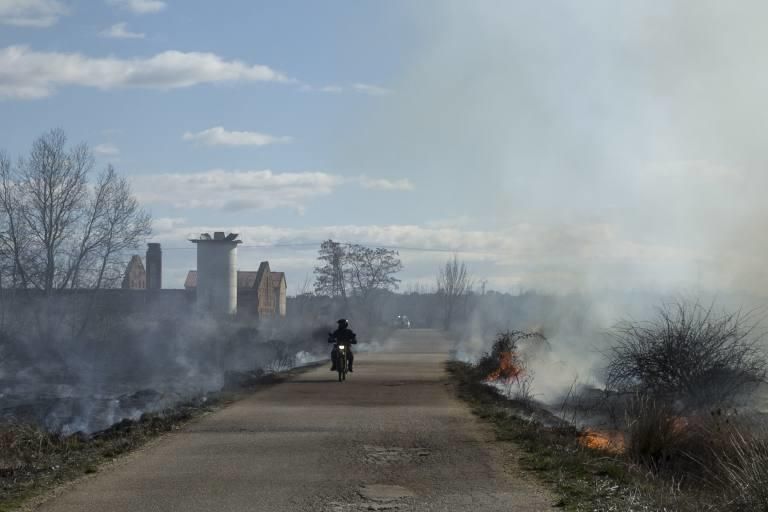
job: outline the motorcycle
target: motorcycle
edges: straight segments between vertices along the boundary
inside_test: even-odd
[[[345,381],[348,371],[347,348],[345,344],[340,344],[334,339],[332,334],[329,332],[329,343],[334,343],[334,347],[336,352],[336,358],[335,365],[337,369],[339,382]]]

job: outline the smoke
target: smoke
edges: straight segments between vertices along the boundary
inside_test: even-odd
[[[410,176],[420,194],[419,213],[428,216],[443,210],[470,220],[471,226],[504,232],[512,226],[528,226],[527,231],[517,230],[520,246],[533,246],[536,252],[511,259],[495,252],[486,255],[485,271],[531,288],[558,292],[637,289],[668,292],[684,288],[762,292],[768,279],[762,260],[768,246],[768,214],[762,192],[768,184],[768,151],[761,136],[768,117],[764,92],[768,81],[768,34],[760,27],[768,6],[756,0],[735,3],[691,0],[672,2],[465,2],[449,1],[415,3],[409,8],[413,31],[402,36],[412,46],[402,60],[402,74],[388,86],[394,91],[351,123],[350,140],[338,162],[373,175],[392,173]]]
[[[89,433],[103,429],[123,419],[138,419],[143,413],[161,411],[186,400],[204,399],[207,394],[270,371],[277,371],[312,362],[322,356],[322,346],[308,327],[298,322],[254,322],[212,317],[196,309],[183,292],[150,296],[142,292],[105,291],[48,298],[21,293],[14,299],[1,301],[0,349],[0,417],[14,417],[37,423],[52,431]],[[96,296],[98,304],[90,302]]]

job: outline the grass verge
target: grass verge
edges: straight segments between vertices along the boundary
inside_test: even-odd
[[[579,442],[580,433],[575,427],[554,420],[545,423],[532,418],[546,416],[545,412],[535,410],[535,406],[506,399],[495,390],[482,382],[472,365],[452,360],[446,366],[456,383],[459,397],[469,404],[473,413],[491,424],[494,428],[497,440],[513,442],[524,452],[519,461],[522,468],[532,472],[555,492],[557,499],[555,506],[567,511],[590,512],[678,511],[682,512],[710,510],[712,501],[707,496],[684,492],[679,484],[652,474],[617,455],[584,447]]]
[[[162,412],[145,414],[138,420],[124,420],[103,431],[89,435],[77,434],[65,436],[47,432],[33,426],[11,422],[0,423],[0,512],[10,512],[60,486],[83,476],[98,472],[103,466],[161,436],[180,429],[186,423],[222,408],[256,391],[281,382],[294,375],[304,372],[318,365],[314,364],[280,373],[241,378],[224,390],[176,406]]]

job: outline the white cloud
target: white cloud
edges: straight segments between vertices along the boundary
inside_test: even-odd
[[[60,17],[68,13],[68,9],[59,0],[0,0],[0,24],[34,27],[48,27],[57,23]]]
[[[30,99],[50,96],[58,86],[75,85],[98,88],[105,90],[122,87],[139,87],[161,89],[169,89],[187,87],[205,83],[233,82],[288,81],[286,76],[266,66],[260,65],[250,65],[234,60],[228,61],[213,53],[166,51],[148,58],[121,59],[117,58],[93,58],[78,53],[36,52],[25,46],[11,46],[0,50],[0,97]]]
[[[302,212],[311,199],[332,194],[340,185],[356,185],[366,188],[366,184],[375,183],[374,187],[386,190],[410,190],[405,186],[411,184],[406,180],[375,180],[365,177],[345,177],[324,172],[293,172],[277,173],[270,170],[233,170],[214,169],[209,171],[190,173],[166,173],[154,175],[145,175],[134,178],[134,187],[140,200],[147,203],[170,205],[178,209],[205,208],[236,211],[287,208]]]
[[[106,156],[114,156],[120,153],[119,149],[114,144],[108,143],[99,144],[94,147],[92,151],[96,154]]]
[[[145,38],[145,33],[132,32],[127,29],[127,23],[123,22],[113,25],[99,34],[105,37],[117,39],[141,39]]]
[[[695,255],[674,247],[636,243],[620,235],[615,226],[606,224],[531,225],[526,223],[512,224],[498,231],[466,228],[442,228],[406,224],[384,225],[364,225],[358,224],[311,226],[296,228],[266,225],[200,225],[174,221],[155,231],[155,238],[177,244],[193,233],[225,230],[239,233],[246,250],[239,257],[242,266],[248,267],[250,254],[256,253],[255,265],[264,258],[267,250],[274,268],[290,266],[294,278],[311,272],[320,242],[330,238],[338,241],[398,249],[405,266],[404,279],[433,278],[436,269],[455,253],[467,262],[474,275],[489,279],[490,286],[504,289],[511,284],[549,291],[571,291],[596,286],[605,289],[619,289],[626,286],[643,287],[662,282],[667,276],[657,276],[658,269],[680,268]],[[594,273],[595,266],[601,268],[599,274]],[[674,276],[682,280],[691,276]],[[592,282],[598,274],[600,282]]]
[[[114,5],[127,9],[137,14],[155,13],[163,10],[167,6],[166,2],[158,0],[108,0],[108,3]]]
[[[313,91],[332,94],[340,94],[350,92],[374,96],[386,96],[393,92],[389,89],[375,85],[363,83],[356,83],[349,85],[332,84],[323,86],[314,86],[306,84],[302,85],[300,89],[304,91],[312,92]]]
[[[370,84],[360,83],[356,83],[352,85],[353,90],[360,93],[376,96],[381,96],[390,94],[392,92],[390,90],[380,86]]]
[[[179,209],[206,208],[238,211],[253,209],[291,208],[301,212],[308,200],[320,196],[331,194],[336,186],[343,182],[340,177],[322,172],[276,173],[270,170],[255,170],[229,171],[216,169],[210,171],[194,173],[172,173],[149,176],[142,176],[134,179],[136,193],[141,200],[148,203],[170,204]]]
[[[258,132],[244,131],[227,131],[221,126],[217,126],[196,133],[188,132],[184,133],[183,140],[189,140],[198,141],[208,145],[241,146],[262,146],[283,143],[288,143],[292,141],[292,137],[282,136],[275,136]]]
[[[364,176],[359,179],[362,188],[389,191],[410,191],[414,189],[414,185],[410,180],[406,179],[389,180],[387,179],[375,179]]]
[[[327,85],[329,86],[324,86],[319,89],[321,92],[332,93],[340,93],[344,92],[344,88],[340,86],[334,85]]]

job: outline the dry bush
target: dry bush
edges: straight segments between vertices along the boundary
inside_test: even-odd
[[[483,378],[498,371],[500,379],[508,380],[516,378],[524,369],[525,365],[519,354],[519,342],[523,340],[532,339],[538,342],[546,343],[546,338],[540,333],[511,330],[498,333],[493,343],[491,351],[483,354],[478,361],[475,368],[479,375]]]
[[[637,395],[631,400],[627,414],[626,441],[624,447],[627,457],[634,462],[657,469],[663,466],[667,466],[680,456],[688,434],[686,430],[682,428],[681,419],[677,417],[669,406],[647,395]]]
[[[760,383],[765,382],[768,369],[768,360],[761,345],[762,337],[756,333],[756,324],[742,312],[716,314],[711,306],[707,308],[698,303],[681,302],[661,306],[656,319],[648,322],[622,322],[615,327],[612,333],[615,343],[608,353],[606,389],[617,392],[636,392],[641,390],[656,397],[694,408],[729,402],[740,395],[753,391]]]

